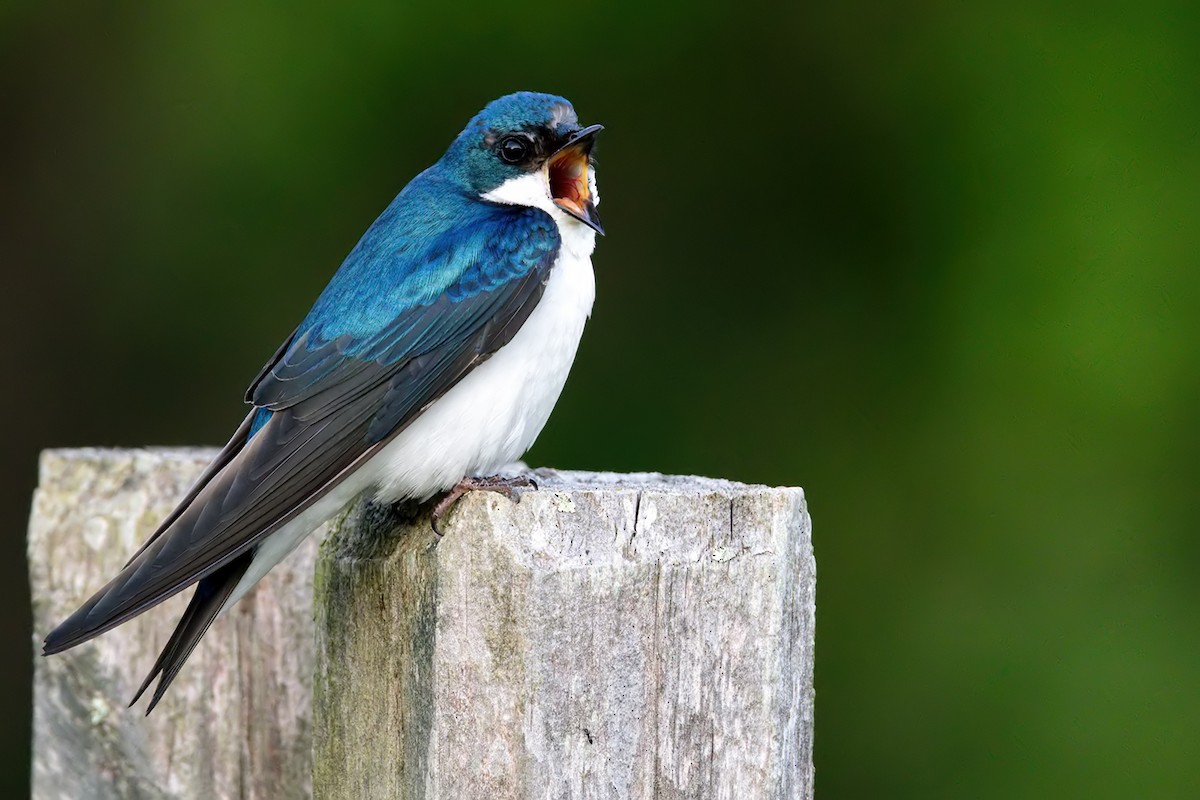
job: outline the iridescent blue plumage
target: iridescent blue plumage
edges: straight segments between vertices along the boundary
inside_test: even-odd
[[[364,346],[395,319],[417,307],[429,304],[448,291],[456,301],[466,299],[480,292],[492,290],[524,274],[558,246],[559,238],[553,222],[543,211],[481,202],[465,195],[445,178],[444,170],[434,167],[419,176],[395,199],[361,238],[299,328],[327,341],[348,334]],[[436,208],[440,213],[413,215],[413,209]]]

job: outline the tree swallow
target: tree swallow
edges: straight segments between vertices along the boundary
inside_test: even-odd
[[[434,512],[434,522],[462,492],[475,488],[512,491],[503,479],[484,477],[520,457],[538,437],[563,387],[595,295],[591,256],[601,227],[592,146],[600,125],[581,126],[570,102],[558,96],[523,92],[496,99],[473,118],[436,163],[413,179],[365,232],[306,316],[253,381],[245,398],[254,408],[191,490],[117,576],[45,638],[44,655],[82,644],[195,584],[187,609],[132,703],[159,677],[147,713],[154,708],[208,627],[315,529],[364,492],[387,504],[450,492]]]

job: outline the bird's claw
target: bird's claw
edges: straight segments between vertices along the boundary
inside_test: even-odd
[[[440,521],[453,507],[462,496],[471,491],[485,491],[500,494],[511,501],[518,501],[518,494],[514,491],[517,487],[539,489],[536,479],[525,475],[509,476],[496,475],[483,477],[466,477],[459,481],[437,504],[431,513],[431,528],[439,538],[443,536],[440,526]]]

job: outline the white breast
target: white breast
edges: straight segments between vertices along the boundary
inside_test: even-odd
[[[594,299],[594,281],[589,248],[567,248],[565,241],[540,301],[512,340],[471,372],[412,423],[377,455],[369,467],[377,467],[378,498],[389,502],[408,497],[425,499],[456,484],[464,475],[492,474],[495,470],[519,458],[532,445],[545,424],[563,388]]]
[[[487,201],[542,209],[554,219],[561,238],[560,252],[540,301],[512,340],[447,392],[372,459],[365,472],[374,478],[378,499],[389,502],[404,498],[424,499],[455,485],[463,476],[489,474],[520,457],[533,443],[546,422],[563,388],[594,300],[594,277],[590,260],[595,244],[595,232],[559,209],[550,199],[547,172],[542,170],[510,180],[482,198]]]

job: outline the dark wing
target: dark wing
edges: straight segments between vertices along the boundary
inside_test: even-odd
[[[226,567],[324,495],[473,368],[512,338],[539,300],[560,242],[552,221],[540,211],[489,206],[488,216],[459,225],[458,235],[430,235],[417,247],[404,240],[381,262],[370,232],[352,253],[291,342],[251,388],[252,401],[259,406],[178,509],[124,569],[45,639],[44,653],[59,652],[93,638]],[[207,625],[216,612],[201,614],[190,609],[167,650],[191,649],[189,615]],[[431,288],[424,264],[441,265],[452,280]],[[408,302],[382,290],[407,281]],[[363,320],[383,319],[377,309],[395,303],[383,324],[364,326]],[[357,273],[371,268],[376,278],[365,285]],[[338,319],[350,319],[356,330],[337,330]],[[338,304],[357,309],[357,316],[337,313]],[[207,584],[208,592],[219,592],[229,580]],[[386,213],[373,228],[389,221]]]
[[[329,386],[305,399],[269,412],[270,417],[250,444],[272,435],[278,420],[299,420],[302,431],[313,434],[313,442],[302,443],[305,449],[341,465],[361,451],[350,465],[364,460],[404,426],[474,365],[508,341],[540,297],[542,285],[536,270],[510,289],[512,297],[491,321],[478,320],[449,337],[460,344],[452,352],[445,347],[414,356],[388,381],[373,368],[364,368],[361,359],[343,356],[340,362],[301,347],[288,352],[297,356],[297,362],[326,373],[320,382]],[[282,511],[292,510],[256,538],[232,560],[200,578],[190,602],[168,642],[129,704],[134,705],[157,676],[161,675],[145,713],[153,711],[187,659],[235,589],[253,559],[253,544],[316,500],[337,483],[331,480],[313,490],[313,481],[323,478],[306,467],[302,483],[299,469],[280,468],[294,455],[297,439],[284,439],[273,451],[274,457],[257,468],[269,475],[285,476],[290,483],[274,489],[267,480],[256,502]],[[193,546],[187,557],[194,563],[213,561],[216,554],[227,550],[254,527],[242,525],[240,535],[236,529],[226,529],[223,541],[210,531],[200,547]],[[283,357],[274,368],[281,374],[295,375],[279,383],[273,370],[265,373],[258,386],[291,389],[316,385],[308,371],[298,371]],[[455,305],[448,308],[441,301],[418,316],[475,319],[475,314]],[[361,421],[355,409],[375,409],[364,435],[362,425],[342,418],[349,415]],[[241,427],[253,429],[256,412]],[[333,461],[334,448],[344,454]],[[331,360],[346,372],[329,367]],[[335,425],[320,425],[326,417]],[[366,441],[365,449],[352,446]],[[143,610],[159,601],[151,600]],[[153,546],[153,538],[143,549]]]

